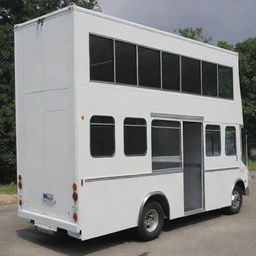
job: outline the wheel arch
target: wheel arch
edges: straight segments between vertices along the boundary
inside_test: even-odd
[[[239,178],[235,180],[233,185],[233,189],[231,190],[233,190],[235,186],[238,186],[242,189],[243,193],[244,196],[246,191],[244,181],[240,178]]]
[[[166,196],[163,192],[159,191],[153,191],[155,192],[151,192],[145,197],[140,206],[138,218],[138,222],[139,224],[140,217],[142,213],[144,207],[148,202],[152,201],[156,201],[161,204],[161,205],[163,208],[165,216],[165,218],[170,218],[170,208],[168,200]]]

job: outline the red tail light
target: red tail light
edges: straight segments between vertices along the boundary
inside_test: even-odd
[[[18,175],[18,180],[21,181],[22,180],[22,176],[20,175]]]
[[[73,192],[72,196],[74,201],[77,201],[78,199],[78,194],[75,192]]]
[[[19,180],[18,185],[19,189],[22,189],[22,182],[20,181]]]
[[[22,203],[22,200],[19,200],[19,204],[21,207]]]
[[[73,218],[74,222],[77,222],[78,218],[77,214],[75,213],[73,213]]]
[[[77,190],[77,186],[74,182],[72,186],[73,190]]]

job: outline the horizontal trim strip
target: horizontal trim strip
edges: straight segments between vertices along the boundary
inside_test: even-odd
[[[205,212],[205,208],[198,208],[198,209],[187,211],[185,211],[184,216],[188,216],[201,213],[204,212]]]
[[[181,115],[169,114],[155,113],[151,113],[151,117],[155,118],[159,118],[176,119],[180,120],[199,121],[203,121],[204,119],[204,117],[200,116],[195,116]]]
[[[238,167],[228,167],[230,168],[225,168],[211,169],[205,170],[205,172],[209,172],[224,171],[228,170],[241,169]]]
[[[163,175],[177,173],[182,173],[183,171],[183,169],[181,168],[176,168],[174,169],[168,169],[160,171],[153,171],[152,173],[134,174],[130,175],[116,176],[105,177],[93,178],[85,179],[86,184],[87,183],[89,182],[102,181],[110,180],[123,179],[133,178],[142,177],[152,176],[159,175]]]

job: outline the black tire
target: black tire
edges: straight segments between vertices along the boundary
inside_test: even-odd
[[[160,203],[159,203],[155,201],[149,201],[144,207],[142,211],[141,215],[139,219],[139,224],[137,228],[138,234],[140,239],[144,241],[149,241],[154,239],[158,237],[162,230],[164,223],[164,212],[163,208]]]
[[[240,210],[242,205],[243,197],[243,193],[242,188],[236,185],[233,190],[232,193],[232,195],[231,206],[230,206],[224,209],[226,213],[231,215],[239,213]]]

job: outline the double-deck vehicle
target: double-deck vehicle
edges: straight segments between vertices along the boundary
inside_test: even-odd
[[[165,218],[169,220],[224,207],[230,213],[238,213],[242,204],[242,198],[248,191],[248,172],[245,164],[246,154],[246,145],[242,131],[243,123],[237,53],[123,20],[75,6],[71,6],[15,26],[15,57],[17,141],[18,215],[29,220],[41,229],[53,231],[66,230],[69,235],[84,240],[126,229],[136,227],[143,240],[155,239],[161,231]]]

